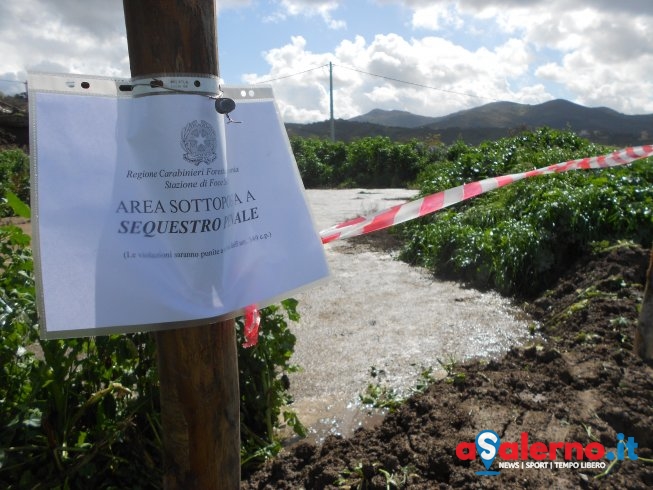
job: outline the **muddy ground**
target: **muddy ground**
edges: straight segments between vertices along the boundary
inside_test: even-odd
[[[321,446],[304,441],[284,450],[278,457],[252,473],[243,476],[242,489],[350,489],[519,488],[607,488],[640,489],[653,488],[653,369],[632,354],[632,344],[643,287],[649,251],[635,246],[620,246],[579,262],[549,291],[525,305],[524,309],[539,323],[538,332],[526,346],[512,349],[498,360],[469,362],[450,366],[448,377],[434,383],[422,394],[414,396],[374,429],[359,429],[351,437],[329,436]],[[504,442],[519,442],[526,431],[530,442],[579,442],[584,445],[597,441],[609,452],[616,451],[618,433],[637,442],[637,461],[626,459],[613,465],[605,458],[597,460],[607,468],[548,468],[543,469],[499,468],[500,456],[489,469],[501,472],[495,476],[480,476],[475,473],[485,469],[480,459],[460,460],[455,449],[462,442],[473,442],[481,430],[494,430]],[[563,461],[560,451],[556,461]]]

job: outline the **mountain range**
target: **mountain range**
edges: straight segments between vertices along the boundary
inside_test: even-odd
[[[568,129],[593,142],[621,147],[653,144],[653,114],[637,115],[626,115],[605,107],[590,108],[564,100],[558,99],[535,105],[522,104],[510,102],[496,102],[438,117],[421,116],[404,111],[375,109],[366,114],[349,119],[338,119],[334,121],[336,139],[347,142],[359,138],[371,136],[386,136],[395,141],[406,141],[414,138],[432,144],[441,143],[450,144],[460,139],[473,146],[485,141],[513,135],[523,130],[530,130],[545,126],[556,129]],[[0,98],[0,143],[11,142],[20,145],[28,145],[28,125],[25,98]],[[306,124],[285,123],[289,136],[330,138],[331,131],[330,120]]]
[[[632,146],[653,143],[653,114],[639,115],[626,115],[605,107],[590,108],[560,99],[534,105],[507,102],[496,102],[438,117],[428,117],[397,110],[388,111],[376,109],[366,114],[345,120],[339,119],[334,121],[336,140],[346,141],[367,136],[386,136],[396,141],[405,141],[412,138],[448,144],[460,139],[471,145],[512,135],[522,130],[530,130],[545,126],[556,129],[568,129],[589,140],[598,143],[620,146]],[[330,138],[330,120],[307,124],[286,123],[288,135],[295,136]]]

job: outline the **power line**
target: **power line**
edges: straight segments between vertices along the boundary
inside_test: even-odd
[[[312,68],[299,72],[284,76],[265,80],[263,81],[257,82],[253,85],[267,83],[275,81],[289,78],[300,75],[328,66],[328,64],[325,64],[320,66]]]
[[[25,91],[26,94],[27,90],[27,81],[15,80],[4,79],[0,79],[0,82],[8,82],[12,84],[20,84],[24,85]],[[0,92],[1,95],[4,92]]]
[[[358,69],[342,65],[333,65],[343,68],[360,73],[391,81],[402,83],[428,89],[440,91],[453,94],[479,98],[494,101],[498,101],[498,99],[487,97],[461,92],[454,91],[440,88],[417,83],[398,79],[382,75],[375,74]]]
[[[28,81],[14,80],[4,79],[0,79],[0,82],[7,82],[14,83],[18,84],[18,83],[22,84],[26,84],[27,82]]]
[[[493,101],[498,101],[498,99],[462,92],[445,89],[409,81],[399,79],[383,75],[373,73],[344,65],[334,64],[332,66],[337,66],[348,70],[394,82],[401,83],[427,89],[434,90],[459,95]],[[329,66],[329,64],[326,64],[307,69],[302,71],[279,77],[268,79],[256,83],[253,85],[263,84],[294,77],[319,69]],[[0,79],[0,82],[21,83],[26,85],[27,81]]]
[[[337,66],[346,69],[363,74],[395,82],[414,86],[426,89],[433,90],[459,95],[493,101],[500,101],[497,99],[463,92],[455,91],[408,81],[369,72],[343,65],[335,64],[334,62],[333,66]],[[312,68],[299,72],[258,82],[256,84],[268,83],[301,75],[309,72],[315,70],[329,66],[329,64],[325,64],[317,67]]]

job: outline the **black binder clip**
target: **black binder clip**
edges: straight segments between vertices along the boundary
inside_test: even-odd
[[[231,118],[229,114],[236,108],[236,104],[234,100],[230,98],[219,96],[215,97],[215,109],[219,114],[223,114],[227,119],[229,123],[240,123],[240,121],[236,121]]]

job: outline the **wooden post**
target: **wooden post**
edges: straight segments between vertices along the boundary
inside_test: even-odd
[[[644,296],[640,311],[634,345],[636,353],[645,360],[653,361],[653,247],[652,245],[650,256],[649,264],[646,276]]]
[[[156,333],[164,444],[164,488],[168,490],[223,490],[234,490],[240,488],[240,436],[238,371],[235,326],[233,320],[216,324]],[[218,75],[216,12],[215,0],[123,0],[131,71],[132,76],[159,74],[177,74]]]

